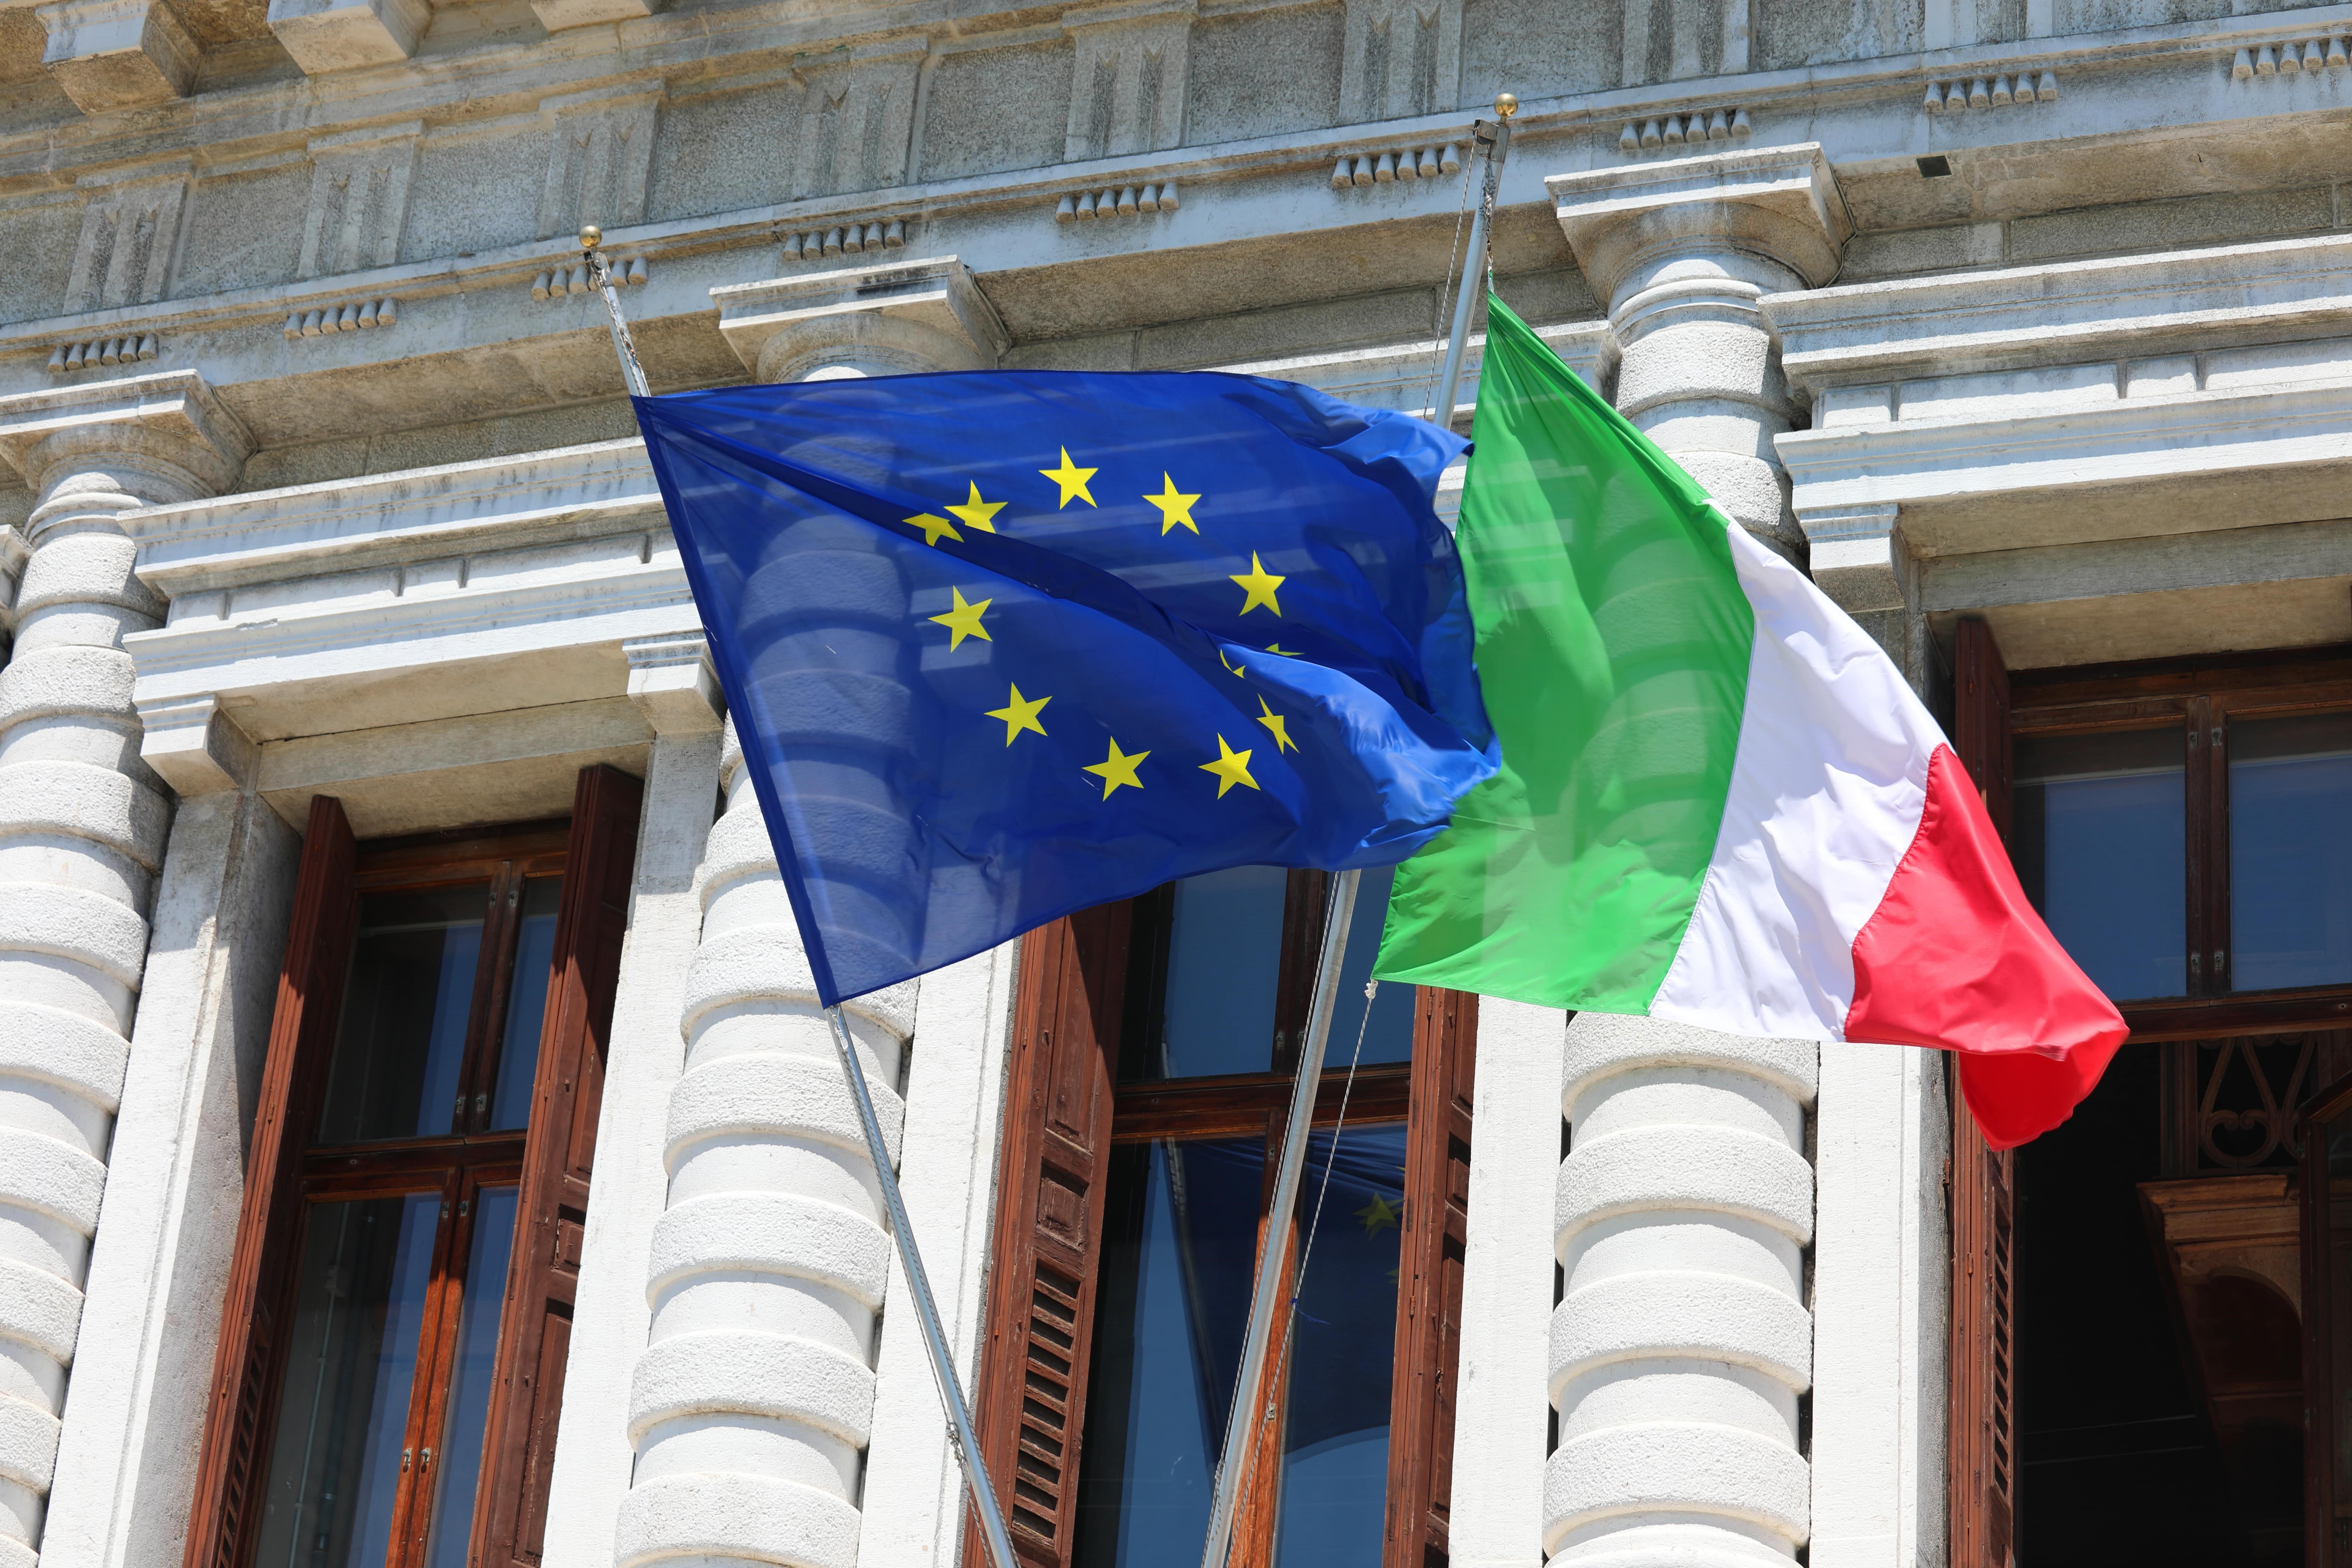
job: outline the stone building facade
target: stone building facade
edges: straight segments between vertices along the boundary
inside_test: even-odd
[[[655,390],[982,367],[1247,370],[1425,411],[1474,119],[1504,89],[1521,100],[1494,228],[1496,288],[1584,375],[1874,632],[1949,724],[2052,904],[2062,938],[2152,963],[2104,1142],[1992,1158],[1955,1110],[1943,1060],[1903,1047],[1735,1039],[1638,1022],[1424,998],[1383,1117],[1404,1131],[1400,1338],[1389,1486],[1333,1494],[1385,1531],[1353,1557],[1289,1535],[1261,1500],[1257,1558],[1885,1568],[2168,1552],[2352,1561],[2333,1303],[2327,1080],[2349,1068],[2328,790],[2352,686],[2352,8],[2205,0],[1121,0],[1070,7],[672,0],[0,0],[0,1564],[79,1568],[481,1563],[918,1568],[966,1552],[955,1468],[781,885],[572,233],[601,224]],[[1087,963],[1152,964],[1076,928],[967,962],[853,1009],[949,1328],[1034,1564],[1183,1562],[1194,1526],[1127,1537],[1081,1497],[1071,1342],[1095,1345],[1095,1408],[1112,1398],[1103,1227],[1144,1251],[1174,1155],[1108,1068],[1044,1058],[1122,1026],[1086,1012]],[[446,1055],[384,1067],[383,1094],[457,1093],[455,1121],[376,1131],[341,1055],[375,1005]],[[2256,861],[2258,762],[2303,767],[2277,809],[2326,888]],[[2135,1274],[2078,1278],[2040,1221],[2095,1187],[2119,1204],[2079,1217]],[[2064,792],[2148,778],[2150,838],[2106,845]],[[2256,887],[2318,957],[2255,963]],[[2127,1353],[2172,1402],[2138,1406],[2074,1364]],[[359,1398],[315,1474],[291,1424]],[[2109,863],[2136,855],[2179,868],[2117,904]],[[328,1226],[404,1228],[343,1272]],[[2152,763],[2063,752],[2108,733],[2158,737]]]

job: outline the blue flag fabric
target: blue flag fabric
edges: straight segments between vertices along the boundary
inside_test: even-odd
[[[1494,770],[1459,561],[1430,503],[1439,472],[1466,444],[1434,426],[1284,383],[1228,375],[1006,372],[842,380],[638,398],[635,407],[824,1002],[832,1005],[981,952],[1063,914],[1240,863],[1341,868],[1402,861],[1442,828],[1459,795]]]

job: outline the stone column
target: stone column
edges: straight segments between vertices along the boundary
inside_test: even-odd
[[[205,1419],[224,1296],[242,1203],[247,1120],[264,1064],[299,850],[299,836],[253,792],[255,749],[208,698],[141,706],[144,759],[178,797],[151,919],[152,931],[81,1315],[81,1342],[108,1351],[79,1359],[66,1405],[40,1556],[44,1568],[132,1568],[181,1559]]]
[[[133,574],[136,548],[119,521],[125,510],[211,495],[232,481],[247,448],[242,434],[193,371],[0,399],[0,454],[22,473],[38,499],[25,526],[30,549],[17,600],[15,654],[0,679],[0,1564],[31,1564],[41,1534],[89,1259],[149,938],[148,915],[170,818],[169,797],[140,755],[141,733],[124,634],[156,625],[163,607]]]
[[[1809,1540],[1811,1479],[1798,1405],[1810,1387],[1812,1334],[1804,1272],[1815,1207],[1805,1127],[1821,1056],[1812,1043],[1734,1037],[1643,1019],[1582,1015],[1570,1025],[1564,1106],[1572,1142],[1559,1176],[1556,1243],[1565,1289],[1551,1325],[1550,1390],[1559,1414],[1559,1446],[1549,1465],[1544,1508],[1546,1552],[1578,1564],[1787,1563]],[[1780,370],[1777,341],[1757,302],[1769,293],[1824,284],[1835,275],[1850,224],[1819,146],[1743,150],[1556,177],[1547,182],[1562,227],[1623,347],[1616,396],[1621,410],[1685,466],[1742,527],[1801,565],[1806,549],[1771,439],[1801,417]]]
[[[650,1333],[631,1386],[629,1421],[636,1463],[616,1530],[617,1564],[781,1563],[809,1568],[856,1568],[860,1538],[860,1472],[872,1414],[877,1321],[891,1263],[880,1195],[731,721],[721,758],[727,806],[711,831],[700,871],[702,935],[684,987],[685,1068],[669,1098],[667,1122],[667,1205],[653,1233],[649,1275]],[[888,1136],[895,1145],[901,1122],[900,1068],[914,1016],[911,984],[852,1003],[849,1020]]]
[[[1559,221],[1596,296],[1605,300],[1622,349],[1616,398],[1620,411],[1684,465],[1738,522],[1801,565],[1805,538],[1790,509],[1788,482],[1771,437],[1795,426],[1802,416],[1780,369],[1778,343],[1757,302],[1767,294],[1824,284],[1835,276],[1851,226],[1826,161],[1817,145],[1753,149],[1553,177],[1546,182]]]
[[[1810,1042],[1745,1038],[1636,1018],[1585,1013],[1570,1022],[1563,1105],[1573,1140],[1557,1182],[1555,1248],[1565,1289],[1551,1324],[1549,1387],[1560,1418],[1544,1492],[1544,1546],[1553,1562],[1582,1568],[1675,1563],[1696,1568],[1784,1566],[1808,1540],[1810,1469],[1800,1447],[1799,1397],[1809,1388],[1812,1329],[1804,1289],[1804,1249],[1812,1234],[1813,1175],[1805,1152],[1805,1112],[1815,1093],[1818,1049]]]

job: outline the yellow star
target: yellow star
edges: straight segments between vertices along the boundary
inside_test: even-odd
[[[1385,1196],[1376,1194],[1366,1206],[1355,1211],[1355,1217],[1362,1221],[1367,1237],[1374,1236],[1381,1229],[1397,1227],[1401,1217],[1401,1207],[1389,1203]]]
[[[1288,658],[1295,658],[1303,657],[1299,653],[1290,650],[1284,650],[1278,647],[1278,644],[1269,644],[1265,650]]]
[[[1105,780],[1103,798],[1107,800],[1112,792],[1122,785],[1141,788],[1141,783],[1136,773],[1137,765],[1150,754],[1148,751],[1129,754],[1122,752],[1113,737],[1109,742],[1108,756],[1104,763],[1087,765],[1083,771],[1098,775]]]
[[[1042,476],[1055,480],[1060,491],[1056,510],[1066,507],[1073,498],[1084,500],[1090,507],[1096,504],[1087,483],[1099,469],[1093,468],[1078,468],[1072,463],[1066,447],[1060,449],[1060,464],[1057,469],[1038,470]]]
[[[1219,653],[1221,664],[1238,678],[1246,678],[1246,667],[1235,667],[1225,657],[1223,649],[1220,647]]]
[[[1245,615],[1262,604],[1279,616],[1281,613],[1276,596],[1276,591],[1287,578],[1265,573],[1256,553],[1253,551],[1251,574],[1232,575],[1230,579],[1244,588],[1246,595],[1245,602],[1239,614]]]
[[[1006,747],[1010,747],[1017,734],[1026,729],[1043,736],[1047,733],[1037,721],[1037,715],[1053,698],[1048,696],[1024,700],[1016,684],[1012,684],[1008,707],[988,711],[987,716],[1003,720],[1007,725]]]
[[[1163,536],[1175,526],[1181,525],[1198,535],[1200,531],[1191,514],[1192,504],[1201,499],[1200,494],[1183,494],[1177,491],[1171,477],[1163,470],[1163,492],[1158,495],[1147,495],[1142,498],[1158,508],[1161,513]]]
[[[961,542],[961,536],[948,520],[930,513],[922,513],[901,520],[907,524],[923,529],[928,545],[936,546],[941,535]]]
[[[1255,790],[1259,787],[1247,772],[1247,764],[1252,754],[1250,751],[1234,752],[1220,734],[1217,738],[1221,754],[1219,760],[1200,765],[1202,771],[1208,771],[1219,776],[1218,798],[1222,798],[1230,788],[1238,784]]]
[[[970,527],[994,533],[993,518],[1008,502],[983,502],[976,483],[970,483],[968,501],[964,505],[946,507],[947,510],[961,520]]]
[[[952,634],[950,651],[954,651],[968,636],[992,641],[992,637],[982,623],[982,615],[993,602],[986,598],[974,604],[966,603],[959,588],[951,588],[954,607],[949,612],[928,618],[932,622],[948,626]]]
[[[1260,700],[1263,716],[1256,721],[1269,730],[1277,741],[1277,756],[1284,751],[1297,749],[1295,742],[1290,740],[1286,733],[1285,717],[1273,713],[1265,700],[1262,696]]]

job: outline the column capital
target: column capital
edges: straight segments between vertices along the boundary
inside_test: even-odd
[[[720,314],[719,330],[744,363],[761,382],[784,382],[843,376],[979,369],[993,367],[1011,339],[967,267],[955,256],[894,262],[711,289]]]
[[[1613,306],[1621,290],[1645,272],[1644,261],[1694,249],[1727,248],[1761,256],[1794,275],[1807,287],[1819,287],[1835,277],[1852,226],[1829,164],[1817,142],[1790,146],[1749,148],[1549,177],[1545,183],[1562,228],[1594,292]]]
[[[253,443],[241,423],[193,369],[0,397],[0,460],[17,470],[41,502],[34,510],[26,531],[37,531],[62,498],[62,490],[111,489],[125,493],[137,504],[171,504],[219,493],[233,485]]]

